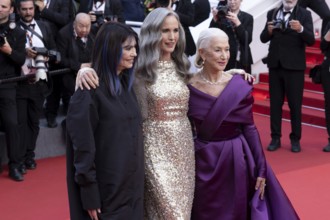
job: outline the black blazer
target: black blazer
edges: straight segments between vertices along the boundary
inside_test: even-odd
[[[21,66],[24,64],[26,55],[25,49],[26,37],[25,32],[17,25],[12,31],[9,27],[9,22],[7,22],[3,24],[0,24],[0,32],[2,33],[7,32],[6,37],[8,42],[12,49],[12,53],[9,55],[3,54],[5,53],[0,52],[0,79],[15,77],[20,75],[21,71]],[[10,87],[13,85],[11,84],[0,84],[0,88]]]
[[[54,35],[52,35],[52,32],[49,26],[48,27],[48,23],[41,21],[36,21],[36,22],[40,29],[42,33],[43,38],[45,46],[48,50],[57,50],[56,45],[54,37]]]
[[[81,64],[79,61],[79,49],[77,44],[77,40],[75,38],[73,28],[73,23],[70,23],[63,28],[59,31],[58,36],[56,40],[57,46],[58,49],[61,54],[61,58],[60,66],[72,69],[76,74],[79,69],[80,69]],[[88,36],[87,44],[86,46],[89,50],[91,53],[94,40],[94,36],[90,33]]]
[[[69,1],[67,0],[51,0],[48,8],[44,8],[44,9],[41,13],[38,8],[37,6],[36,9],[35,20],[41,20],[45,22],[47,22],[55,36],[57,34],[58,30],[64,26],[68,23],[70,19],[69,14]]]
[[[205,20],[209,18],[210,14],[210,2],[207,0],[195,0],[193,4],[194,6],[195,13],[194,17],[194,21],[192,25],[192,26],[196,26],[201,23]]]
[[[284,69],[301,70],[305,70],[306,64],[305,49],[306,45],[310,45],[314,44],[315,40],[313,29],[313,23],[311,13],[302,7],[296,6],[293,11],[289,19],[290,20],[294,19],[299,20],[304,29],[302,33],[298,33],[290,28],[286,28],[285,31],[274,31],[272,35],[269,35],[267,26],[267,22],[272,21],[275,13],[276,16],[276,10],[282,10],[282,7],[273,9],[268,12],[266,25],[261,34],[260,37],[261,42],[266,43],[270,40],[269,51],[267,61],[268,68],[277,68],[280,64]]]
[[[212,19],[211,24],[210,22],[210,27],[217,27],[223,30],[227,34],[229,38],[230,52],[230,58],[226,69],[231,69],[235,67],[236,58],[237,54],[237,43],[239,43],[240,53],[241,51],[240,58],[240,63],[244,66],[250,66],[253,62],[250,46],[249,46],[252,41],[253,27],[253,16],[243,11],[239,11],[237,16],[241,23],[242,24],[234,28],[226,24],[220,24]]]
[[[183,26],[185,32],[186,42],[186,47],[185,51],[186,55],[191,56],[195,54],[196,52],[196,46],[193,39],[192,35],[190,31],[189,26],[193,26],[192,25],[194,21],[194,7],[190,0],[179,0],[179,2],[175,11],[178,15],[182,26]]]
[[[123,23],[125,22],[123,10],[122,5],[120,0],[105,0],[105,9],[104,14],[107,15],[116,15],[118,19],[118,21]],[[80,3],[78,11],[79,12],[89,13],[92,10],[93,6],[93,0],[80,0]]]

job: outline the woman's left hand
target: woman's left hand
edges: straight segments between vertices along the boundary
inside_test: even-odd
[[[258,177],[256,182],[255,189],[256,190],[260,189],[259,190],[260,194],[259,195],[261,200],[265,199],[264,198],[264,194],[266,185],[266,179],[261,177]]]

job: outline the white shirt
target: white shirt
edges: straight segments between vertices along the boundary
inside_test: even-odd
[[[42,40],[34,34],[29,31],[24,29],[25,28],[21,26],[22,29],[26,31],[26,41],[25,48],[40,47],[45,47],[45,46]],[[27,56],[24,65],[23,63],[22,69],[22,73],[25,75],[30,73],[30,71],[31,67],[35,67],[35,60],[31,58],[27,58]],[[35,24],[34,31],[40,35],[41,36],[43,36],[41,31],[38,25],[35,21],[34,18],[31,23],[26,23],[22,21],[23,23],[27,25],[27,26],[31,24]]]

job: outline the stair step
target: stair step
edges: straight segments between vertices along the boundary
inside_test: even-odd
[[[316,42],[311,46],[306,47],[308,48],[318,48],[319,50],[320,46],[321,40],[322,39],[318,38],[314,41]]]
[[[324,109],[324,95],[321,93],[305,90],[304,89],[303,98],[303,105],[315,108]],[[254,84],[253,96],[258,100],[269,100],[269,85],[264,83]]]
[[[320,109],[314,109],[303,106],[302,111],[302,121],[303,123],[312,124],[317,126],[324,127],[326,126],[324,110]],[[254,104],[253,106],[253,110],[254,112],[266,115],[270,115],[270,105],[269,100],[258,100],[256,99]],[[283,107],[282,118],[290,120],[290,113],[289,108],[287,103],[284,103]]]
[[[319,92],[323,92],[323,89],[321,85],[319,84],[314,84],[311,79],[310,79],[308,75],[305,75],[305,81],[304,88],[305,90],[309,90]],[[262,83],[268,83],[269,81],[269,77],[268,73],[260,73],[259,78],[259,82]]]
[[[306,51],[306,62],[309,63],[320,63],[324,60],[324,56],[321,51],[320,49],[312,48],[306,48],[305,53]]]

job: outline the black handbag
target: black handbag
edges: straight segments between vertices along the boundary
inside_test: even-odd
[[[316,65],[311,69],[310,70],[309,77],[311,78],[313,83],[317,84],[321,84],[322,80],[321,82],[322,66],[322,64],[318,64],[320,65]]]

